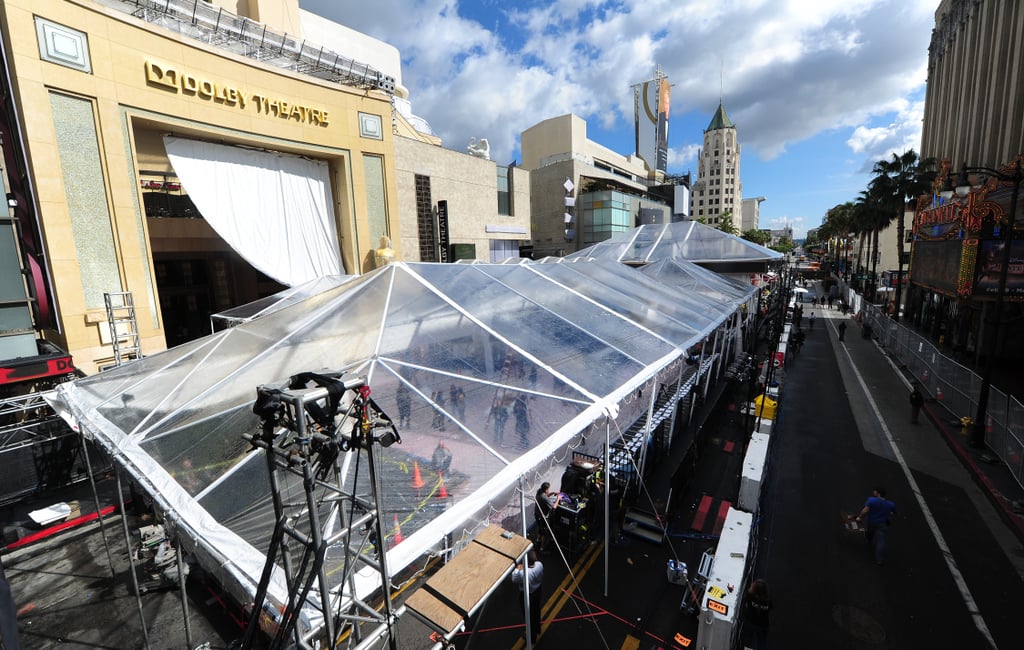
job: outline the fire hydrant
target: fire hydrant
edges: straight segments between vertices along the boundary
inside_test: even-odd
[[[966,436],[970,436],[973,423],[973,419],[969,416],[965,416],[959,419],[962,427],[962,434]]]

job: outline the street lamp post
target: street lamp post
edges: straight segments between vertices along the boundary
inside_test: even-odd
[[[894,321],[899,323],[902,299],[904,253],[905,235],[905,222],[906,206],[908,202],[905,197],[898,220],[898,243],[897,252],[898,256],[896,285],[895,288],[895,308],[893,316]]]
[[[1021,168],[1021,158],[1017,158],[1012,174],[985,167],[964,166],[959,178],[959,183],[956,189],[957,195],[966,196],[971,189],[968,180],[968,174],[981,174],[996,178],[1005,183],[1013,183],[1013,188],[1007,221],[1003,226],[1002,236],[1003,242],[1003,252],[996,297],[991,318],[984,323],[984,344],[985,352],[982,379],[975,419],[971,427],[970,441],[971,447],[980,448],[985,447],[985,435],[987,411],[993,370],[993,361],[995,354],[995,340],[1001,323],[1003,306],[1011,254],[1019,191],[1024,174]]]

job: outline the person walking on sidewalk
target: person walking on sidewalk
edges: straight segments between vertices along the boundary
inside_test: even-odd
[[[809,320],[809,329],[812,330],[814,329],[815,319],[815,314],[812,310],[812,312],[810,312],[808,320]]]
[[[919,388],[915,383],[909,396],[909,400],[912,412],[911,419],[911,423],[915,424],[919,424],[919,414],[924,402],[923,396],[919,390]]]
[[[878,487],[873,490],[872,496],[867,499],[863,508],[856,518],[857,522],[864,522],[866,526],[865,533],[868,544],[873,546],[876,564],[881,566],[884,561],[884,556],[887,543],[887,537],[892,518],[896,512],[896,507],[894,503],[886,498],[886,489]]]
[[[845,339],[845,333],[847,327],[845,321],[842,321],[838,326],[838,340],[842,343]]]

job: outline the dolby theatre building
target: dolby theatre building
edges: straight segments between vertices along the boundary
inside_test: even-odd
[[[358,274],[371,269],[382,236],[400,242],[395,193],[394,135],[418,136],[397,106],[405,101],[397,49],[299,9],[297,0],[256,0],[246,3],[187,0],[4,0],[0,6],[4,64],[2,122],[3,171],[8,213],[3,216],[5,247],[13,238],[15,255],[6,254],[0,274],[24,278],[23,297],[4,295],[3,358],[24,357],[16,336],[27,311],[34,324],[23,344],[33,346],[41,339],[70,353],[76,367],[89,374],[113,363],[107,301],[116,294],[131,293],[142,354],[150,354],[210,333],[209,315],[324,275]]]

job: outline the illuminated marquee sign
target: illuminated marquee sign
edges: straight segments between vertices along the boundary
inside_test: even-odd
[[[329,113],[324,109],[307,106],[280,98],[246,92],[242,89],[229,84],[221,83],[198,77],[171,65],[146,60],[145,65],[145,73],[147,83],[203,100],[234,107],[244,110],[251,106],[260,114],[311,125],[325,127],[330,124]]]

